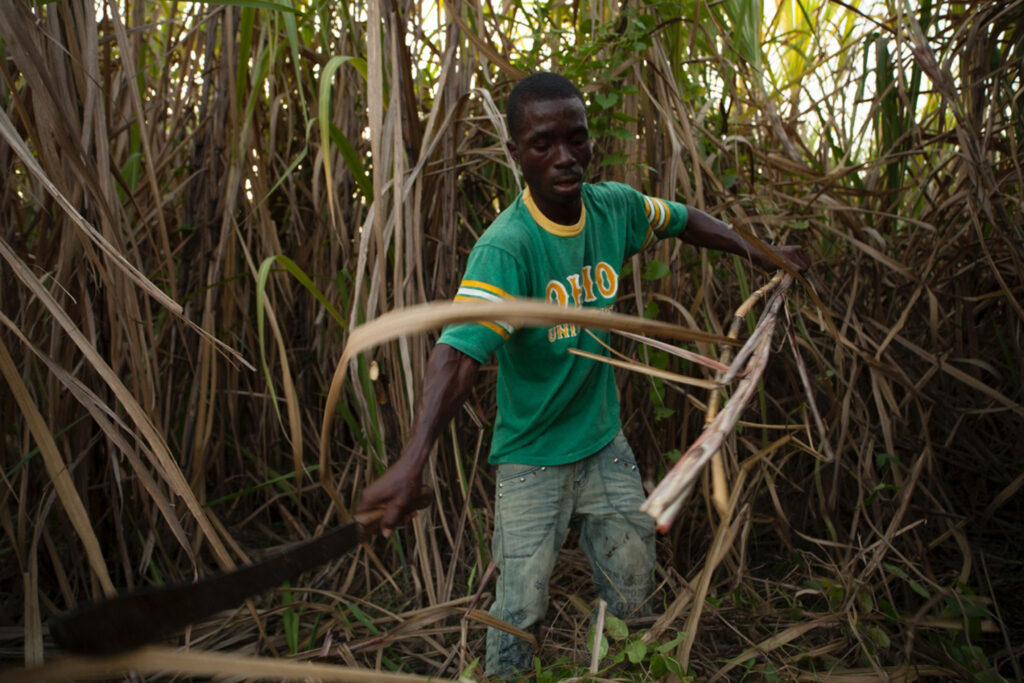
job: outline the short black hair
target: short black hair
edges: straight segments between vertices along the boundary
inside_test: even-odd
[[[522,112],[526,104],[536,101],[556,100],[576,98],[586,106],[585,101],[579,89],[570,81],[562,75],[551,72],[539,72],[530,75],[518,82],[510,93],[506,105],[506,115],[510,135],[514,141],[519,131],[521,120]]]

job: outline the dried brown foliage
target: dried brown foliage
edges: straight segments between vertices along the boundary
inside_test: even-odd
[[[771,242],[801,242],[814,256],[814,268],[790,296],[763,383],[722,451],[721,468],[705,477],[660,545],[661,584],[645,628],[651,642],[689,630],[677,655],[699,679],[751,676],[871,678],[1022,678],[1021,554],[1022,332],[1022,2],[841,4],[805,2],[803,19],[781,13],[764,27],[744,20],[741,3],[541,4],[528,11],[509,3],[298,3],[300,13],[235,4],[7,0],[0,4],[0,405],[4,437],[0,492],[0,648],[6,661],[33,666],[55,656],[45,628],[48,617],[120,587],[181,579],[242,563],[272,546],[318,533],[387,462],[401,443],[432,337],[421,333],[381,345],[353,361],[330,440],[333,495],[320,489],[316,447],[333,370],[353,326],[396,308],[450,298],[470,245],[518,185],[505,150],[499,107],[513,78],[549,60],[585,84],[599,138],[600,174],[704,208]],[[194,648],[453,677],[482,652],[491,508],[485,454],[494,374],[485,371],[475,398],[443,439],[429,476],[438,504],[403,533],[192,629],[182,641]],[[664,244],[638,261],[620,309],[723,335],[745,296],[768,279],[745,264]],[[622,375],[625,426],[652,482],[699,435],[712,398],[707,391]],[[543,658],[590,661],[583,644],[592,600],[582,557],[568,545],[555,580],[551,623],[540,638]],[[181,659],[182,673],[289,677],[294,671],[211,658]],[[628,341],[620,350],[675,372],[715,377]],[[175,660],[156,648],[149,663],[119,664],[154,673]],[[641,276],[651,259],[670,264],[669,276],[649,281]],[[529,47],[514,41],[513,29],[546,37]],[[719,357],[725,349],[698,343],[702,354]]]

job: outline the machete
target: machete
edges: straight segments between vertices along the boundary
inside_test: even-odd
[[[90,655],[109,655],[128,651],[170,635],[207,616],[236,606],[250,596],[295,578],[304,571],[317,567],[346,553],[376,533],[383,509],[363,514],[322,535],[290,545],[260,561],[234,570],[212,575],[195,582],[145,587],[87,605],[49,621],[51,635],[59,646],[74,653]],[[429,495],[421,493],[415,504],[418,510],[429,502]]]

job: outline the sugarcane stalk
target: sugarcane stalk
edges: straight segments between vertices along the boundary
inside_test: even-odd
[[[724,385],[729,384],[737,375],[741,373],[747,360],[763,334],[774,332],[774,325],[765,325],[765,320],[773,306],[776,310],[781,302],[781,298],[788,289],[792,282],[791,276],[787,276],[781,271],[764,286],[749,296],[745,302],[736,310],[727,335],[730,339],[737,339],[740,326],[754,304],[761,299],[770,291],[778,287],[752,333],[731,362],[728,359],[733,349],[727,347],[724,353],[722,362],[729,365],[728,370],[719,379],[720,383]]]
[[[742,322],[756,302],[764,298],[769,292],[778,287],[774,301],[780,301],[782,295],[791,284],[793,278],[780,271],[764,285],[749,296],[735,312],[727,336],[732,339],[737,339]],[[769,326],[764,323],[773,305],[769,305],[751,336],[739,352],[727,371],[718,378],[721,385],[729,384],[738,374],[746,373],[741,369],[766,329],[774,333],[774,324]],[[712,503],[722,518],[727,514],[730,493],[725,473],[724,460],[719,452],[712,457],[711,465],[712,481]],[[705,418],[705,429],[714,420],[718,413],[723,392],[719,389],[711,393]],[[727,346],[721,358],[723,363],[728,363],[733,348]]]
[[[758,382],[767,364],[771,341],[770,337],[765,337],[751,358],[749,373],[739,384],[732,398],[708,426],[699,438],[683,455],[640,507],[655,519],[659,531],[665,532],[674,520],[673,504],[695,480],[701,470],[719,449],[727,436],[735,426],[743,409],[755,393]]]
[[[753,335],[755,341],[746,354],[747,360],[744,376],[724,409],[719,412],[719,390],[712,394],[709,404],[707,425],[704,431],[683,455],[649,496],[641,508],[656,520],[659,531],[665,532],[674,520],[679,508],[679,501],[685,496],[703,467],[715,457],[725,439],[733,430],[747,404],[754,395],[769,358],[772,338],[785,292],[792,280],[788,275],[776,278],[756,292],[738,310],[730,335],[738,332],[736,321],[742,319],[753,303],[771,289],[779,285]],[[720,513],[725,515],[728,509],[728,491],[722,467],[720,480],[716,477],[716,487],[713,500]],[[725,500],[719,501],[719,495],[725,495]]]

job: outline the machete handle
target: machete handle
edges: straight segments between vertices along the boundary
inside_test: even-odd
[[[359,512],[354,515],[354,520],[360,524],[362,531],[362,540],[367,540],[373,535],[379,532],[380,522],[386,511],[386,507],[379,507],[363,512]],[[413,500],[413,511],[418,511],[429,506],[433,499],[432,490],[425,486],[422,486],[419,492]],[[403,524],[409,520],[406,518],[403,522]]]

